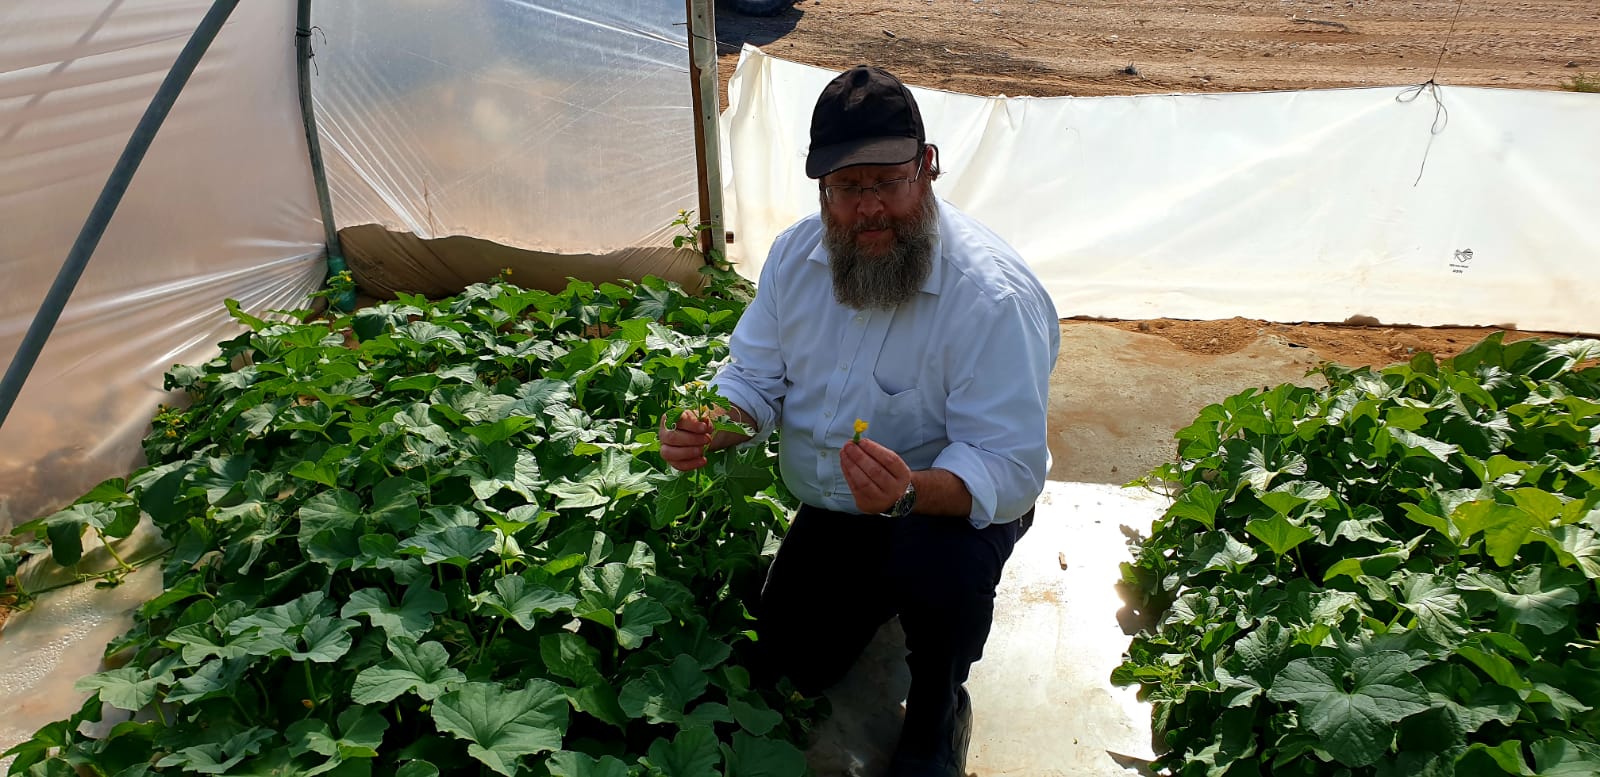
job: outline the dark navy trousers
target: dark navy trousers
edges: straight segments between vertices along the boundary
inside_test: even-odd
[[[802,692],[816,694],[838,682],[846,673],[884,622],[898,614],[905,633],[911,679],[900,749],[935,748],[934,740],[948,731],[955,711],[957,689],[966,682],[971,665],[980,658],[992,624],[995,593],[1004,565],[1034,517],[1032,509],[1019,520],[976,529],[963,517],[913,515],[898,519],[842,513],[802,505],[783,540],[764,587],[756,615],[763,673],[787,674]]]

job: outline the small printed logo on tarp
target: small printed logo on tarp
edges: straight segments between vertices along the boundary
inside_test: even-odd
[[[1454,251],[1454,257],[1449,266],[1453,274],[1461,274],[1469,267],[1474,255],[1473,249],[1468,248],[1466,249],[1459,249]]]

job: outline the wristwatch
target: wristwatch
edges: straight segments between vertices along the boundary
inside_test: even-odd
[[[916,491],[913,482],[908,481],[905,491],[888,511],[881,513],[883,517],[902,518],[912,513],[916,499]]]

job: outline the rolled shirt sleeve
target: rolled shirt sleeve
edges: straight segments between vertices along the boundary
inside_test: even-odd
[[[953,385],[946,402],[946,428],[950,443],[936,457],[932,466],[952,472],[964,482],[973,500],[969,521],[977,528],[1017,519],[1030,509],[1042,491],[1051,460],[1047,444],[1048,383],[1059,349],[1059,334],[1053,310],[1022,294],[1011,294],[991,308],[987,323],[975,328],[983,347],[971,349],[970,361],[957,368],[961,379]]]

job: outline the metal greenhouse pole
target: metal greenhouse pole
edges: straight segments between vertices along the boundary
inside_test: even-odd
[[[199,62],[240,0],[215,0],[178,56],[135,128],[63,264],[34,317],[0,383],[0,427],[4,424],[43,348],[157,133]]]
[[[310,80],[312,52],[311,0],[298,0],[296,31],[297,67],[299,86],[299,97],[314,182],[324,229],[328,262],[328,274],[332,276],[347,269],[334,220],[316,123]],[[353,308],[355,300],[354,292],[347,292],[338,299],[332,301],[339,309],[348,310]]]
[[[698,165],[700,222],[709,226],[701,236],[701,249],[709,260],[712,254],[724,255],[726,244],[724,229],[718,117],[719,113],[716,39],[713,0],[686,0],[687,11],[692,95],[695,114],[695,141]]]

